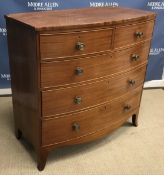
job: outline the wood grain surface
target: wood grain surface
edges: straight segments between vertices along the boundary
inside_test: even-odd
[[[107,7],[101,8],[103,7],[98,7],[96,8],[72,9],[62,10],[58,10],[39,12],[20,13],[14,14],[6,15],[6,18],[12,18],[12,19],[20,22],[28,27],[31,27],[38,31],[52,30],[56,30],[58,29],[63,30],[72,28],[91,27],[100,26],[98,27],[104,26],[128,23],[153,19],[156,17],[155,13],[149,11],[145,11],[137,9],[133,9],[120,7],[116,8],[111,7]]]
[[[120,122],[124,115],[127,116],[127,115],[131,116],[132,115],[132,111],[138,107],[140,101],[141,91],[142,87],[139,87],[139,88],[124,96],[118,100],[113,101],[113,102],[102,105],[96,108],[93,108],[89,110],[76,113],[56,118],[46,119],[48,120],[43,120],[42,139],[42,144],[45,145],[53,144],[63,142],[65,142],[71,139],[87,135],[89,135],[93,132],[100,130],[107,127],[112,127],[115,123]],[[73,127],[74,122],[75,124],[76,122],[79,126],[80,128],[77,132]],[[129,110],[125,111],[125,106],[130,104],[131,108]]]
[[[132,69],[139,65],[143,63],[147,60],[150,44],[150,42],[148,41],[123,50],[112,53],[111,52],[107,52],[103,54],[99,54],[89,57],[84,57],[77,59],[73,59],[58,61],[54,61],[42,62],[41,67],[41,87],[44,88],[49,87],[47,88],[70,84],[81,83],[85,81],[94,81],[95,79],[118,73],[126,69]],[[138,55],[140,57],[136,60],[131,57],[134,55]],[[77,74],[77,69],[81,69],[83,71],[81,74]]]
[[[67,33],[52,35],[54,34],[47,35],[49,34],[44,35],[40,35],[40,41],[41,55],[41,59],[52,58],[69,56],[80,55],[95,52],[107,50],[111,49],[112,41],[112,29],[108,28],[110,29],[105,29],[93,30],[78,32]],[[80,50],[76,48],[78,42],[84,44],[84,49]]]
[[[54,89],[42,92],[42,113],[43,117],[51,116],[59,114],[70,113],[74,111],[82,110],[86,108],[94,106],[114,99],[115,98],[120,96],[129,91],[135,90],[134,89],[134,88],[142,84],[144,80],[145,70],[145,65],[141,67],[138,67],[140,68],[134,70],[112,78],[107,78],[103,80],[99,81],[95,81],[94,83],[88,84],[83,84],[83,85],[64,88]],[[75,103],[75,99],[79,97],[80,99],[81,97],[81,102],[82,103],[78,104]],[[136,83],[132,86],[131,86],[128,81],[133,79]]]
[[[134,43],[140,42],[144,40],[149,39],[152,37],[153,28],[154,24],[154,21],[149,21],[147,22],[138,24],[123,26],[116,28],[115,34],[114,47],[115,48],[117,48],[122,47],[126,45],[130,45]],[[137,37],[136,32],[142,32],[143,34],[143,36],[139,37]]]
[[[29,142],[33,144],[34,148],[37,150],[40,145],[41,140],[40,135],[41,129],[40,112],[41,102],[39,88],[40,79],[39,68],[39,59],[36,59],[37,51],[37,37],[34,31],[27,28],[12,21],[7,21],[7,25],[8,33],[7,32],[8,41],[9,55],[11,79],[12,96],[15,128],[15,133],[18,138],[20,138],[22,134]],[[20,36],[21,33],[21,38]]]

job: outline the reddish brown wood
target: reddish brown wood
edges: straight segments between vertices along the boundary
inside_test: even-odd
[[[46,164],[47,159],[49,151],[48,150],[43,148],[39,148],[37,151],[37,166],[38,170],[42,171],[44,168]]]
[[[137,87],[143,83],[144,76],[145,72],[145,65],[141,67],[138,67],[140,68],[134,70],[112,78],[107,78],[100,81],[95,81],[94,83],[88,84],[83,84],[79,86],[70,87],[58,89],[52,89],[47,91],[43,91],[42,94],[42,113],[43,117],[59,115],[66,113],[70,113],[74,111],[81,110],[91,107],[93,107],[102,103],[112,100],[117,97],[122,95],[127,92],[133,90]],[[77,105],[74,101],[76,97],[80,97],[81,99],[81,103]],[[128,81],[131,80],[135,80],[135,85],[131,86]]]
[[[41,135],[40,137],[41,129],[41,124],[40,115],[41,117],[40,102],[41,102],[39,89],[40,83],[40,75],[38,70],[39,63],[39,59],[37,59],[37,38],[36,32],[32,30],[12,21],[13,20],[7,20],[6,22],[8,34],[8,43],[10,67],[11,79],[12,96],[13,104],[14,119],[15,127],[15,134],[18,140],[22,135],[31,143],[36,151],[40,148],[41,144]]]
[[[124,115],[128,115],[130,116],[132,115],[132,111],[138,107],[139,105],[140,100],[141,90],[142,87],[140,86],[131,93],[130,93],[123,97],[109,103],[106,103],[95,108],[89,109],[85,111],[75,113],[54,118],[46,119],[43,120],[42,140],[42,144],[45,145],[56,144],[61,142],[65,142],[76,138],[85,136],[107,127],[111,126],[112,127],[115,123],[120,122],[120,121]],[[76,128],[73,128],[74,124],[75,122],[80,128],[76,130]],[[131,105],[129,109],[125,109],[127,105]]]
[[[69,140],[68,140],[64,142],[55,143],[48,145],[43,146],[43,148],[45,148],[49,150],[51,150],[55,148],[60,147],[71,145],[84,143],[93,141],[101,138],[107,136],[107,134],[112,133],[114,131],[126,122],[127,122],[127,121],[132,115],[137,113],[138,112],[138,108],[134,110],[128,115],[127,113],[127,115],[123,115],[121,119],[117,122],[113,123],[112,128],[111,125],[104,128],[91,133],[87,135],[81,136],[83,137],[79,137]]]
[[[153,12],[136,9],[124,8],[123,7],[119,8],[112,8],[108,7],[104,8],[100,7],[102,8],[92,8],[76,9],[62,10],[58,10],[42,12],[20,13],[8,15],[6,16],[20,22],[28,27],[34,28],[35,30],[39,31],[43,31],[48,30],[46,31],[57,30],[62,30],[75,28],[79,29],[83,27],[94,27],[98,26],[99,27],[113,25],[120,24],[129,23],[147,20],[154,19],[156,15]]]
[[[67,33],[55,34],[56,35],[50,34],[44,34],[40,35],[40,41],[41,55],[41,59],[52,58],[62,57],[69,56],[80,55],[95,52],[107,50],[111,49],[112,39],[112,29],[108,28],[109,29],[101,29],[93,30],[78,32]],[[76,48],[78,42],[82,43],[85,45],[83,50],[80,50]]]
[[[123,47],[126,45],[130,45],[134,43],[140,42],[144,40],[148,39],[152,37],[153,28],[154,24],[154,20],[152,21],[150,21],[143,23],[131,25],[120,26],[116,28],[115,35],[114,47],[116,48]],[[143,32],[143,36],[139,37],[136,36],[136,32]]]
[[[8,43],[10,62],[10,66],[11,80],[13,107],[15,123],[15,128],[16,136],[20,139],[20,133],[31,142],[36,149],[39,145],[40,141],[39,133],[40,133],[39,127],[40,123],[39,117],[40,117],[40,104],[39,81],[39,75],[37,71],[38,64],[38,60],[36,59],[37,49],[36,40],[37,40],[35,31],[29,29],[10,20],[7,20],[8,38]]]
[[[149,51],[155,17],[155,13],[138,10],[123,8],[90,8],[86,9],[79,9],[43,12],[14,14],[6,16],[6,20],[8,35],[8,42],[10,62],[11,79],[11,83],[13,99],[13,107],[16,137],[20,139],[22,135],[32,143],[37,154],[37,162],[39,171],[44,169],[49,151],[57,147],[61,146],[77,144],[91,141],[97,139],[106,135],[123,124],[131,115],[133,125],[137,126],[138,122],[138,115],[144,78],[146,70],[147,58]],[[79,51],[75,49],[77,42],[85,43],[85,47],[83,51]],[[135,31],[140,31],[144,33],[143,37],[137,39],[133,36]],[[135,58],[132,62],[132,55],[140,55]],[[76,75],[80,71],[81,75]]]
[[[95,81],[96,78],[99,78],[118,73],[125,69],[131,69],[143,63],[147,60],[149,48],[150,46],[150,41],[140,44],[134,46],[120,51],[115,51],[114,53],[108,52],[103,53],[105,54],[96,55],[88,57],[82,57],[75,59],[67,59],[60,61],[53,61],[42,62],[41,67],[41,86],[42,88],[47,87],[55,87],[68,84],[72,84],[79,83],[85,81]],[[76,72],[77,68],[81,68],[83,71],[83,73],[79,75]],[[136,60],[132,60],[132,55],[136,54],[140,57]]]

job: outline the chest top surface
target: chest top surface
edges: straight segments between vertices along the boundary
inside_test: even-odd
[[[152,12],[134,9],[124,8],[117,7],[117,8],[106,7],[102,8],[103,7],[99,7],[95,8],[91,8],[75,9],[59,10],[49,11],[33,12],[23,13],[11,14],[4,16],[8,19],[14,20],[15,21],[20,22],[25,25],[33,28],[37,31],[42,31],[58,29],[62,28],[69,29],[67,28],[86,27],[91,27],[91,26],[95,27],[112,25],[121,24],[128,22],[147,20],[150,20],[155,18],[156,14]]]

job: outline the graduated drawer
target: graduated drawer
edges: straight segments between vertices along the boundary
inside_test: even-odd
[[[134,44],[141,41],[149,39],[152,37],[153,28],[154,24],[154,21],[147,21],[149,22],[134,24],[132,25],[120,26],[116,28],[115,33],[114,48],[125,47],[123,46]]]
[[[139,106],[141,94],[142,87],[138,87],[137,89],[121,98],[110,103],[107,103],[97,107],[88,110],[68,115],[61,116],[57,118],[52,118],[44,120],[43,119],[42,126],[42,145],[46,145],[63,142],[66,141],[91,134],[100,130],[107,127],[109,128],[113,128],[114,129],[115,124],[121,123],[120,124],[120,125],[124,122],[128,116],[129,118],[132,114],[133,116],[133,111]]]
[[[101,55],[96,55],[91,57],[87,57],[78,59],[74,59],[58,61],[42,62],[41,67],[41,86],[42,88],[46,87],[57,86],[76,83],[90,80],[98,78],[117,73],[123,70],[137,66],[147,60],[148,54],[149,52],[150,42],[146,42],[139,45],[134,46],[130,48],[115,52],[112,54],[108,52],[108,53]]]
[[[42,59],[51,58],[63,57],[79,55],[90,53],[107,50],[111,49],[112,41],[112,29],[107,28],[109,29],[101,29],[93,30],[78,32],[63,33],[57,34],[40,34],[40,55]]]
[[[104,102],[109,101],[126,93],[126,92],[134,90],[137,87],[142,84],[144,80],[145,70],[145,66],[142,66],[142,67],[120,75],[116,77],[103,79],[103,80],[96,81],[93,83],[87,84],[87,83],[79,86],[75,86],[64,88],[55,89],[44,91],[42,93],[42,113],[43,117],[47,116],[51,116],[59,114],[68,113],[75,111],[81,110],[86,108],[95,106]]]

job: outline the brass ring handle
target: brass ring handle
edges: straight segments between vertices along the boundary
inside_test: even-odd
[[[140,56],[136,54],[132,54],[131,57],[132,61],[137,61],[140,57]]]
[[[77,42],[76,45],[76,49],[82,51],[84,50],[85,46],[85,44],[81,42]]]
[[[128,82],[130,86],[134,86],[136,82],[134,81],[136,80],[128,80]]]
[[[142,32],[137,31],[136,33],[135,31],[135,35],[138,39],[139,38],[143,37],[144,33]]]
[[[82,75],[84,71],[82,68],[78,67],[75,69],[75,74],[78,75]]]
[[[80,130],[80,125],[76,122],[75,121],[72,125],[72,129],[77,132],[81,131]]]
[[[128,104],[124,106],[124,111],[126,112],[130,110],[131,108],[132,107]]]
[[[81,104],[82,100],[82,98],[78,96],[77,95],[74,99],[74,103],[77,104]]]

